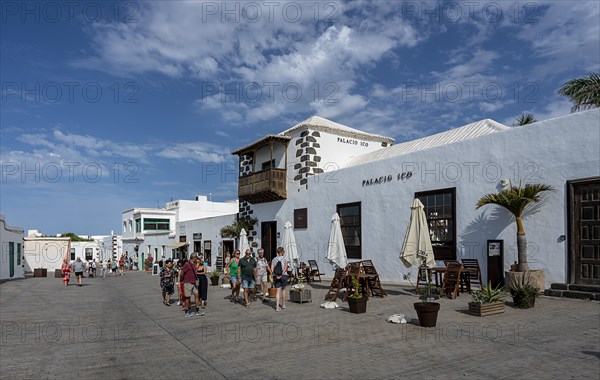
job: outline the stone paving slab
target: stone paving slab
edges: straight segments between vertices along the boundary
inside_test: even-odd
[[[1,326],[0,363],[3,378],[62,378],[66,376],[85,376],[89,378],[188,378],[193,373],[204,379],[308,379],[353,378],[379,379],[388,378],[462,378],[467,377],[498,379],[516,378],[541,379],[597,378],[600,371],[600,303],[593,301],[539,297],[534,309],[520,310],[512,308],[508,300],[505,313],[481,318],[466,314],[469,295],[464,293],[456,300],[442,299],[437,328],[426,329],[415,324],[397,325],[384,321],[391,314],[404,313],[410,318],[417,318],[412,304],[418,300],[407,286],[384,284],[389,297],[369,299],[366,314],[357,315],[347,312],[347,303],[338,301],[342,308],[328,311],[319,307],[328,287],[326,281],[312,286],[313,302],[301,304],[288,302],[285,310],[275,313],[273,300],[268,305],[257,301],[248,309],[227,300],[230,290],[210,286],[205,317],[184,318],[180,306],[162,305],[158,278],[145,273],[129,272],[125,276],[85,279],[83,287],[63,287],[59,278],[33,278],[0,284],[0,318]]]

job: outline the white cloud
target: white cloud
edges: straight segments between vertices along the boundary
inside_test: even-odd
[[[181,143],[173,145],[163,149],[155,154],[159,157],[178,160],[189,160],[206,163],[224,163],[229,157],[229,151],[220,146],[214,144],[199,142],[193,143]]]

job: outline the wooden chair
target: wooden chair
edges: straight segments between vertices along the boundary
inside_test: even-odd
[[[460,291],[464,292],[466,288],[469,293],[471,292],[470,284],[467,272],[463,270],[461,274]],[[447,268],[449,264],[461,265],[461,263],[457,260],[444,260],[444,263]],[[465,268],[464,265],[463,268]]]
[[[371,296],[378,296],[382,297],[387,296],[381,285],[378,273],[376,269],[371,260],[364,260],[361,262],[362,266],[363,272],[368,275],[367,279],[367,283]]]
[[[448,263],[444,277],[442,286],[442,290],[448,297],[452,299],[456,298],[459,294],[459,287],[461,280],[462,264],[458,263]]]
[[[293,270],[288,269],[287,273],[288,275],[289,281],[288,279],[289,285],[294,285],[298,283],[298,278],[294,272]]]
[[[325,297],[325,300],[336,301],[340,289],[344,286],[346,273],[346,268],[337,268],[336,270],[329,289]]]
[[[482,277],[480,267],[477,259],[462,259],[463,267],[468,271],[465,271],[465,276],[468,282],[468,287],[469,293],[471,290],[471,286],[474,282],[478,283],[480,288],[483,286]]]
[[[427,285],[428,283],[428,275],[431,276],[430,272],[429,274],[427,268],[419,266],[418,271],[416,285],[415,292],[418,293],[420,284],[421,285]]]
[[[316,260],[308,260],[309,266],[308,276],[314,283],[316,276],[320,279],[317,281],[321,282],[321,275],[324,275],[324,273],[321,273]]]

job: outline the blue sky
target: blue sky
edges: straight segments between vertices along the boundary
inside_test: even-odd
[[[3,0],[0,19],[1,129],[1,210],[10,224],[51,234],[72,231],[82,234],[106,234],[119,231],[121,212],[131,207],[155,207],[173,199],[190,199],[201,193],[219,201],[237,198],[236,159],[229,152],[269,133],[279,132],[315,114],[358,129],[390,136],[402,142],[488,118],[510,125],[523,112],[533,112],[539,121],[569,113],[571,104],[555,92],[568,79],[599,71],[600,21],[598,1],[456,2],[398,1],[324,1],[220,2],[178,1],[15,2]]]

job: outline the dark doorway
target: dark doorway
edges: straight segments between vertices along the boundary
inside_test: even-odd
[[[600,285],[600,176],[586,179],[567,182],[569,201],[569,232],[570,238],[569,245],[570,283],[594,285]]]
[[[269,262],[276,256],[277,242],[277,221],[273,221],[269,222],[261,222],[261,248],[263,248],[265,252],[265,256]]]
[[[234,241],[232,240],[223,240],[222,243],[222,257],[217,262],[217,266],[220,271],[223,267],[225,262],[228,255],[229,254],[231,260],[231,255],[233,254],[234,248]]]

